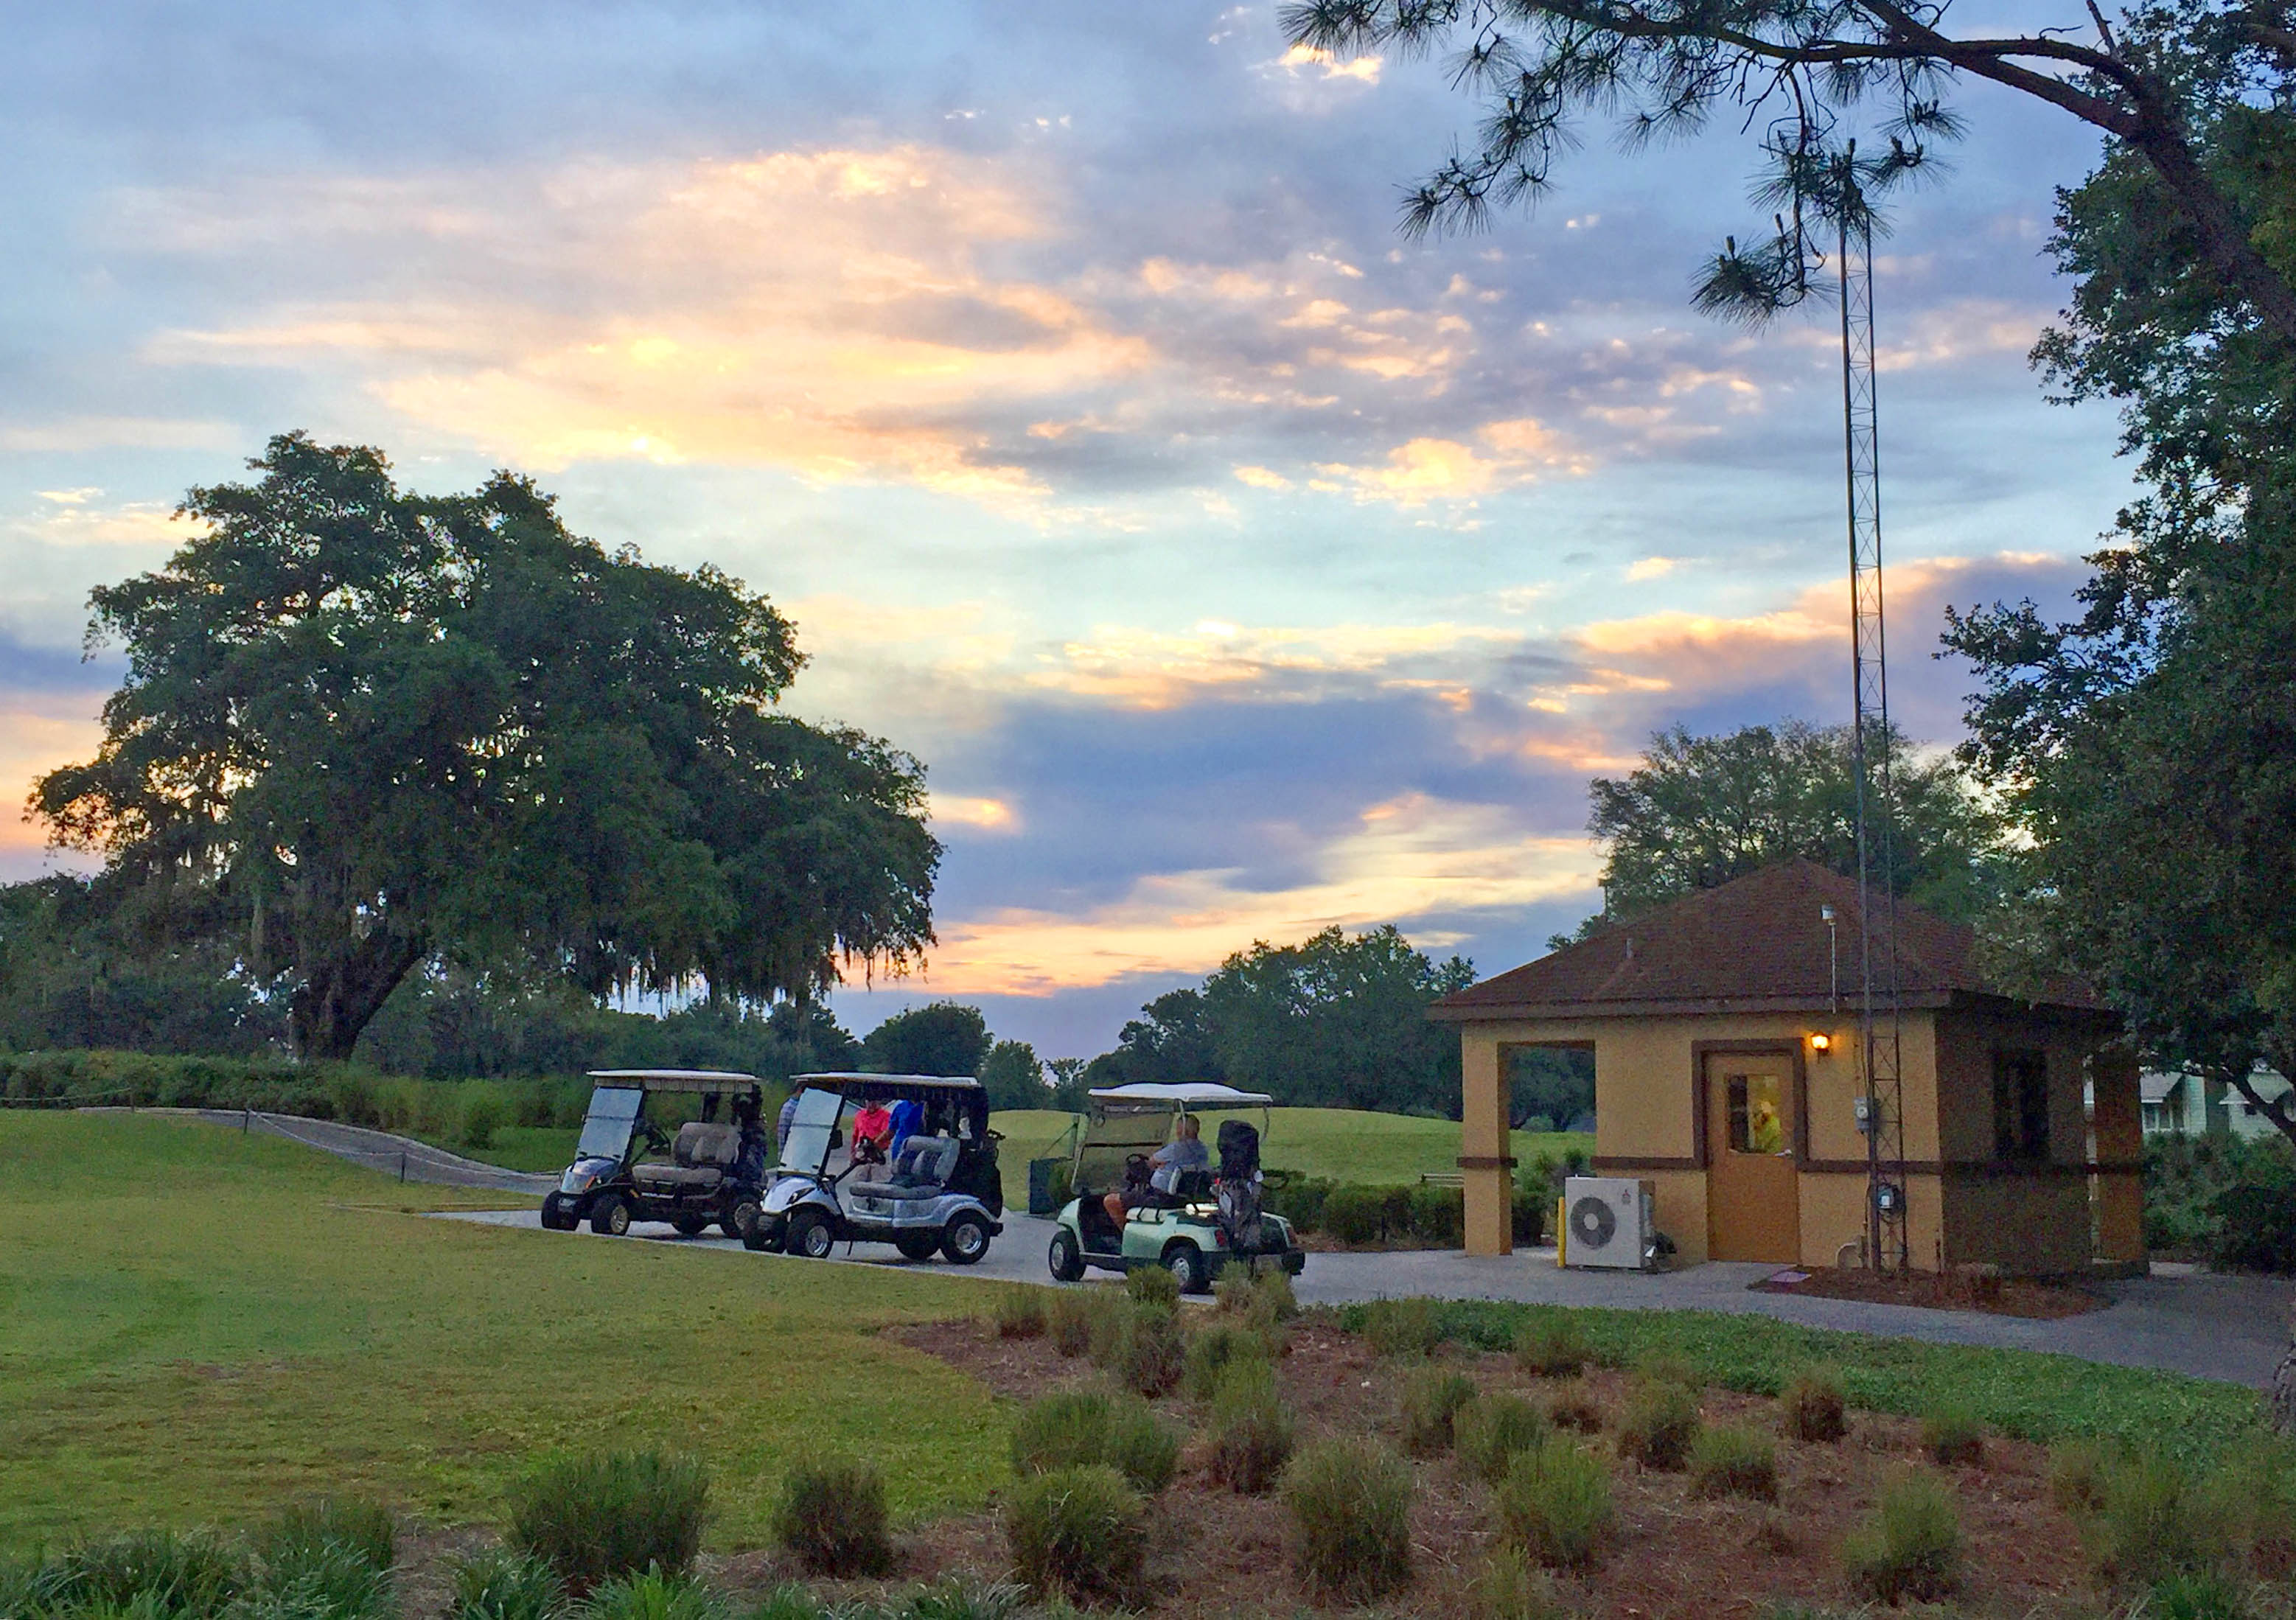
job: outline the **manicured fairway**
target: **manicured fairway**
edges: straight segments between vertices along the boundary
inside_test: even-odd
[[[553,1447],[666,1444],[706,1457],[718,1482],[718,1545],[753,1544],[762,1535],[764,1488],[791,1458],[864,1451],[878,1458],[905,1516],[976,1501],[1004,1472],[1004,1417],[979,1386],[867,1330],[890,1321],[977,1310],[980,1292],[968,1283],[634,1241],[616,1243],[422,1219],[406,1210],[503,1199],[405,1187],[298,1146],[185,1121],[133,1117],[0,1113],[0,1205],[9,1211],[0,1277],[0,1548],[133,1523],[234,1523],[285,1500],[330,1490],[372,1490],[434,1520],[491,1520],[501,1486],[535,1454]]]

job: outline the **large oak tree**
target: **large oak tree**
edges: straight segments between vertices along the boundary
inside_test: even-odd
[[[402,491],[381,452],[289,434],[271,440],[251,481],[193,489],[182,511],[206,527],[160,569],[94,592],[91,641],[123,644],[129,671],[103,709],[105,737],[94,759],[47,774],[32,803],[62,843],[102,853],[106,881],[148,935],[229,939],[243,971],[286,1002],[293,1043],[306,1055],[340,1058],[407,972],[432,957],[521,965],[588,991],[704,986],[715,997],[757,1001],[821,991],[855,958],[898,968],[931,942],[929,903],[939,848],[926,829],[922,767],[882,740],[776,712],[802,661],[790,624],[762,597],[709,566],[684,573],[570,534],[546,494],[505,472],[470,494],[433,499]]]

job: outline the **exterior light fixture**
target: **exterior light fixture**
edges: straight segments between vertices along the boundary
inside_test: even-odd
[[[1808,1037],[1811,1048],[1815,1051],[1824,1053],[1830,1051],[1832,1043],[1830,1035],[1824,1033],[1815,1033]]]

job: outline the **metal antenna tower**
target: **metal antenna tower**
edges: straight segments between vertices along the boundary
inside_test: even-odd
[[[1874,324],[1871,223],[1857,183],[1853,144],[1841,164],[1843,184],[1839,236],[1848,524],[1851,590],[1858,917],[1861,978],[1859,1048],[1868,1163],[1867,1257],[1871,1268],[1903,1272],[1910,1266],[1901,1081],[1900,983],[1888,702]]]

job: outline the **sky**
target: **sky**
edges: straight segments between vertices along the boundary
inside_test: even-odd
[[[189,486],[230,480],[276,431],[381,446],[413,487],[464,489],[498,466],[534,474],[579,533],[681,568],[712,561],[775,598],[810,657],[789,708],[867,727],[924,762],[944,855],[925,971],[853,980],[834,1002],[851,1027],[939,997],[968,1001],[1046,1057],[1103,1051],[1142,1002],[1254,943],[1393,922],[1424,948],[1504,971],[1599,906],[1586,784],[1626,771],[1652,730],[1849,715],[1839,338],[1824,308],[1751,332],[1693,313],[1690,281],[1726,233],[1760,231],[1737,127],[1631,156],[1591,124],[1549,197],[1477,234],[1411,241],[1396,231],[1399,193],[1474,127],[1441,60],[1338,60],[1285,47],[1272,5],[1166,4],[334,4],[17,7],[0,81],[0,775],[11,806],[40,773],[92,753],[119,650],[82,649],[89,588],[160,566],[188,531],[171,513]],[[1956,95],[1972,128],[1947,179],[1903,203],[1876,261],[1893,713],[1918,740],[1954,740],[1967,672],[1934,656],[1946,606],[2024,597],[2062,604],[2129,486],[2109,410],[2050,405],[2025,354],[2067,294],[2043,255],[2055,187],[2081,178],[2096,144],[2064,115],[1978,84]],[[36,825],[0,812],[0,880],[67,864]],[[2024,5],[1956,8],[1959,29],[2062,9]]]

